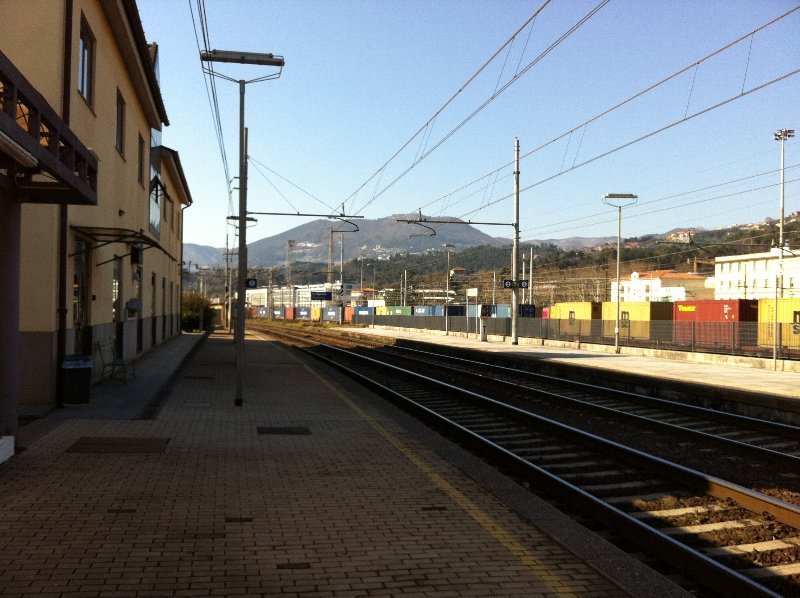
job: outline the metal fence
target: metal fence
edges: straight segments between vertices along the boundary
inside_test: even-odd
[[[621,346],[760,357],[773,357],[796,360],[800,359],[800,323],[783,323],[733,322],[638,321],[622,320],[620,324],[619,341]],[[518,337],[598,344],[614,344],[615,320],[597,320],[518,318]],[[445,330],[445,316],[397,316],[372,315],[354,317],[353,323],[428,330]],[[474,317],[450,316],[448,330],[458,333],[479,334],[481,320]],[[511,318],[482,318],[489,336],[511,336]]]

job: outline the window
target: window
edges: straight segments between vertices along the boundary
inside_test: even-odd
[[[124,132],[125,128],[125,102],[119,90],[117,90],[116,111],[116,128],[115,147],[124,157],[124,146],[125,136]]]
[[[138,171],[137,175],[138,181],[144,187],[145,173],[145,149],[144,140],[140,134],[138,140]]]
[[[78,90],[82,97],[91,105],[94,99],[94,77],[95,55],[95,39],[85,19],[82,17],[81,22],[79,46],[78,75]]]
[[[156,235],[160,235],[161,215],[161,205],[165,194],[163,186],[159,178],[156,177],[151,180],[149,219],[150,230]]]

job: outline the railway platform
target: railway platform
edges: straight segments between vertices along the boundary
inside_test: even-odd
[[[20,428],[18,454],[0,467],[0,596],[398,596],[552,596],[685,595],[681,589],[458,448],[325,365],[256,335],[248,335],[243,370],[243,406],[233,406],[236,347],[230,336],[215,333],[209,337],[182,335],[138,362],[135,381],[96,386],[87,407],[55,410]]]

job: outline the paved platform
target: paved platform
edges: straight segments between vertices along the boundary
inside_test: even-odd
[[[406,330],[352,327],[342,329],[348,332],[455,346],[492,352],[501,352],[548,361],[566,363],[607,372],[611,375],[615,372],[633,373],[654,378],[693,383],[738,391],[744,390],[754,393],[765,393],[788,399],[797,400],[797,409],[800,410],[800,373],[789,371],[777,371],[717,363],[710,363],[645,356],[604,352],[596,352],[586,348],[569,348],[535,344],[523,344],[513,345],[508,342],[485,342],[462,336],[446,336],[421,330]]]
[[[684,595],[678,588],[374,395],[318,362],[267,340],[248,338],[244,374],[244,406],[234,407],[235,346],[229,336],[215,334],[205,340],[185,335],[171,341],[137,364],[137,381],[94,388],[90,405],[82,409],[59,409],[20,429],[21,452],[0,467],[0,596],[421,596]]]

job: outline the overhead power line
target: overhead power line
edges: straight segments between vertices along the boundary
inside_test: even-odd
[[[525,159],[537,153],[629,104],[635,100],[659,88],[668,82],[716,56],[721,54],[748,39],[755,34],[777,23],[800,9],[798,6],[718,49],[695,61],[594,116],[549,140],[521,156],[520,159]],[[579,163],[575,163],[569,168],[558,172],[520,190],[524,192],[619,151],[718,108],[798,74],[799,68],[759,85],[742,91],[738,94],[706,108],[684,116],[684,117],[646,134]],[[465,218],[495,204],[510,198],[514,194],[507,194],[460,216]],[[507,162],[472,183],[482,180],[494,173],[513,166],[513,162]]]
[[[203,74],[208,102],[210,108],[224,173],[229,206],[228,215],[233,214],[231,178],[225,147],[216,84],[212,62],[204,70],[201,62],[201,70]],[[210,38],[208,30],[208,22],[204,0],[197,0],[197,19],[192,5],[193,0],[189,0],[189,5],[199,57],[203,51],[210,52]],[[199,22],[200,34],[198,34],[198,20]],[[202,45],[199,38],[202,37]]]

